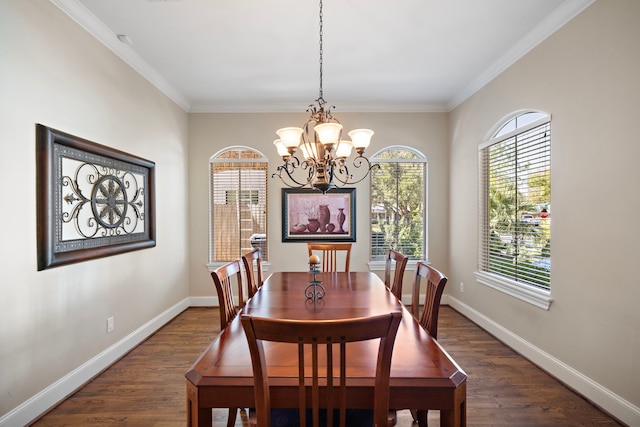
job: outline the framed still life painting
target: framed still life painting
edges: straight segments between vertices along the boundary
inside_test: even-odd
[[[282,242],[319,241],[333,242],[338,241],[355,242],[355,188],[349,188],[333,189],[324,194],[317,190],[307,189],[296,189],[282,188],[282,238]]]

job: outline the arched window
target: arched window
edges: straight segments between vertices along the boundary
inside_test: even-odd
[[[479,206],[479,264],[477,276],[480,282],[499,289],[547,309],[550,303],[551,243],[551,118],[549,114],[533,111],[517,112],[498,124],[488,140],[479,146],[480,199]]]
[[[268,261],[267,193],[268,160],[262,153],[247,147],[227,147],[210,158],[210,236],[209,253],[210,263],[219,263],[232,261],[238,259],[245,253],[250,251],[255,247],[259,247],[264,261]]]
[[[427,256],[426,240],[427,196],[427,159],[423,154],[411,148],[402,146],[392,146],[383,149],[370,157],[371,162],[381,167],[372,169],[370,178],[371,184],[371,248],[370,261],[384,261],[389,248],[396,250],[413,260],[425,260]]]

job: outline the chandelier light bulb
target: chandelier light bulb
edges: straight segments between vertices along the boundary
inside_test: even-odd
[[[276,147],[279,156],[284,157],[286,157],[290,155],[289,151],[288,151],[287,147],[284,146],[281,139],[277,139],[273,142]]]
[[[340,134],[343,126],[338,123],[323,123],[315,126],[314,129],[318,136],[319,140],[323,145],[332,144],[336,144],[340,139]]]
[[[368,129],[356,129],[349,132],[348,134],[351,138],[354,147],[358,150],[363,152],[369,146],[371,138],[375,131]]]
[[[346,140],[341,140],[339,144],[337,145],[335,153],[336,158],[346,158],[350,155],[353,148],[353,144],[352,141]]]
[[[301,140],[301,136],[303,132],[303,129],[298,127],[285,127],[287,128],[282,128],[276,131],[281,140],[283,145],[288,148],[297,148],[299,145]]]
[[[308,149],[307,144],[302,144],[300,147],[302,151],[303,158],[306,159],[310,159],[313,157]]]

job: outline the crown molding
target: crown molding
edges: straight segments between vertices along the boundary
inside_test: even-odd
[[[56,6],[78,24],[130,66],[143,77],[183,109],[188,112],[191,108],[191,104],[189,100],[160,74],[137,54],[133,50],[129,45],[120,41],[115,33],[80,3],[76,0],[49,0]]]
[[[196,113],[305,113],[305,105],[298,103],[293,103],[271,104],[267,105],[263,104],[258,105],[240,104],[229,103],[224,105],[216,104],[192,104],[191,108],[189,112]],[[339,104],[339,108],[334,111],[336,114],[345,113],[420,113],[448,112],[447,106],[443,104],[396,104],[372,103],[370,104]]]
[[[593,3],[596,0],[567,0],[561,5],[540,24],[521,39],[497,61],[468,86],[452,99],[448,105],[447,110],[450,111],[454,109],[486,85],[555,32]]]
[[[187,112],[204,113],[280,112],[300,112],[300,105],[284,104],[257,105],[233,104],[193,104],[179,91],[143,59],[128,45],[120,41],[115,33],[111,30],[77,0],[49,0],[56,6],[129,65],[137,72]],[[450,112],[490,82],[560,28],[592,4],[596,0],[566,0],[538,26],[527,34],[477,78],[445,104],[367,104],[341,105],[341,112]]]

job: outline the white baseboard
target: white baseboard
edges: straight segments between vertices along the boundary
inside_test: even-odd
[[[0,427],[16,427],[28,425],[84,385],[142,342],[176,316],[189,307],[190,299],[185,298],[105,350],[44,389],[0,418]]]
[[[640,426],[640,408],[612,392],[583,374],[517,335],[454,297],[446,296],[448,304],[520,354],[586,398],[617,419],[630,426]]]

